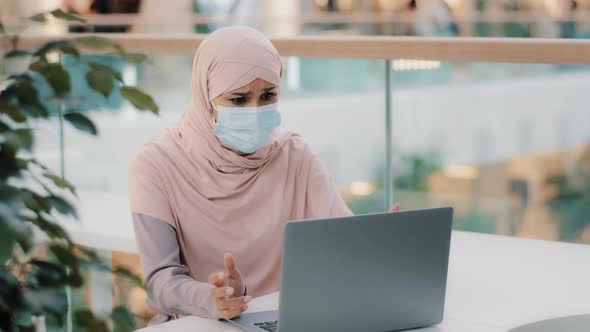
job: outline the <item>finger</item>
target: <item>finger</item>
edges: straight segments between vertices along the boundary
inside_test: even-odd
[[[251,298],[248,296],[244,297],[227,299],[219,299],[218,302],[219,302],[216,306],[222,310],[235,310],[239,309],[251,301]]]
[[[395,203],[391,209],[390,212],[397,212],[401,210],[401,208],[399,204],[397,203]]]
[[[236,269],[236,265],[234,257],[230,253],[226,253],[224,256],[224,261],[225,271],[226,277],[230,278],[235,277],[237,273]]]
[[[221,313],[224,318],[229,319],[231,319],[240,316],[240,314],[246,310],[247,310],[248,306],[246,305],[244,305],[238,309],[228,310],[221,310]]]
[[[211,274],[208,279],[208,283],[209,283],[217,287],[221,287],[225,285],[225,273],[223,272],[219,272],[217,273]]]
[[[212,288],[211,293],[212,296],[217,299],[224,298],[231,296],[234,294],[234,290],[232,287],[228,287],[222,286],[224,287],[218,287]]]

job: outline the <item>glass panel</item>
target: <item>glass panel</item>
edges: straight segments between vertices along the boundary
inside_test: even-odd
[[[284,126],[301,134],[319,155],[356,212],[374,212],[383,210],[382,184],[366,183],[373,168],[383,161],[384,113],[383,62],[361,60],[308,59],[285,58],[286,72],[282,85],[281,109]],[[134,81],[151,93],[160,106],[162,114],[158,117],[145,113],[139,113],[125,104],[114,109],[89,112],[100,131],[98,139],[66,126],[66,130],[66,171],[67,177],[77,186],[83,206],[81,210],[84,222],[95,231],[106,236],[109,231],[116,235],[131,233],[127,201],[127,162],[137,148],[166,127],[174,125],[188,104],[190,97],[191,56],[175,56],[167,55],[151,57],[152,64],[142,68],[128,67],[122,68],[127,82]],[[364,205],[357,202],[356,196],[372,201]]]
[[[150,56],[150,63],[140,66],[118,63],[112,64],[122,72],[125,82],[130,85],[137,85],[152,95],[160,107],[161,114],[157,116],[147,112],[137,111],[127,103],[122,101],[119,92],[115,91],[109,100],[109,104],[100,109],[90,108],[85,112],[94,120],[100,135],[95,137],[66,125],[64,132],[66,156],[66,176],[77,188],[81,203],[80,214],[86,232],[112,239],[114,248],[122,250],[134,247],[128,240],[133,238],[133,233],[128,206],[127,185],[127,163],[141,145],[157,135],[162,129],[173,125],[185,109],[190,97],[190,69],[192,56],[186,56]],[[101,57],[110,60],[106,56]]]
[[[384,162],[383,155],[385,105],[383,60],[374,60],[288,58],[286,62],[286,73],[283,83],[283,97],[280,102],[285,127],[301,134],[319,156],[341,189],[341,193],[354,212],[358,213],[377,212],[383,211],[383,181],[375,182],[371,177],[374,171]]]
[[[449,63],[434,61],[396,60],[391,62],[393,129],[393,157],[394,201],[400,202],[405,209],[450,205],[456,210],[455,229],[555,240],[590,243],[590,139],[588,101],[585,97],[590,69],[575,66],[467,63]],[[346,201],[355,213],[381,212],[384,204],[385,125],[384,62],[380,60],[285,58],[286,73],[282,85],[281,110],[286,127],[301,134],[319,156],[330,172]],[[127,163],[135,151],[163,128],[174,125],[190,101],[190,79],[192,55],[151,55],[151,63],[140,67],[113,63],[122,71],[127,84],[137,84],[153,95],[161,110],[160,117],[136,111],[115,96],[99,109],[95,106],[86,110],[96,123],[101,136],[95,138],[65,125],[65,175],[77,187],[81,203],[82,228],[76,229],[76,236],[101,249],[107,249],[106,257],[114,251],[132,251],[132,227],[127,204]],[[136,313],[154,314],[145,306],[145,294],[117,281],[113,285],[115,299],[110,292],[88,291],[74,294],[75,303],[87,302],[99,307],[105,303],[119,303],[126,300]],[[42,133],[35,154],[59,173],[59,132],[56,121]],[[139,271],[139,263],[136,256],[115,252],[112,260],[114,265],[123,264]],[[110,61],[108,57],[98,55],[97,60]]]
[[[35,149],[32,154],[34,158],[40,161],[44,165],[48,167],[50,171],[57,175],[61,175],[61,160],[60,137],[59,121],[56,117],[50,119],[36,122],[33,124],[35,136]]]
[[[543,239],[590,243],[590,112],[590,101],[586,97],[590,68],[575,66],[471,63],[437,63],[410,61],[403,63],[398,60],[392,64],[395,198],[405,209],[449,204],[456,208],[455,229]],[[401,70],[402,63],[406,70]]]
[[[127,253],[134,251],[133,230],[128,206],[127,183],[127,168],[128,162],[138,148],[160,132],[165,127],[173,126],[184,110],[190,98],[190,70],[193,55],[181,56],[150,56],[150,63],[140,66],[109,63],[121,71],[126,83],[130,85],[137,85],[152,95],[160,107],[161,114],[157,116],[147,112],[138,111],[122,101],[117,91],[100,107],[88,107],[84,112],[94,120],[100,135],[95,137],[75,129],[66,123],[64,128],[65,144],[65,168],[66,178],[76,186],[80,202],[80,225],[69,225],[76,239],[84,244],[101,249],[101,254],[106,260],[112,256],[112,266],[125,266],[141,275],[141,269],[137,255]],[[120,304],[126,305],[136,314],[141,326],[145,326],[154,313],[146,304],[146,294],[142,289],[130,287],[124,280],[113,280],[109,275],[99,271],[92,271],[82,294],[74,293],[74,306],[86,303],[99,312],[105,308]],[[109,62],[112,58],[98,55],[97,58]]]

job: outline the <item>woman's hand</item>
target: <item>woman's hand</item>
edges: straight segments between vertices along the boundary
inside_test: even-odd
[[[390,212],[399,212],[401,209],[400,205],[397,203],[395,203],[390,210]]]
[[[248,308],[247,303],[251,301],[251,296],[245,296],[246,287],[239,271],[236,266],[235,260],[231,254],[224,254],[224,262],[225,272],[220,272],[212,274],[208,279],[209,283],[215,286],[211,291],[211,295],[215,298],[216,306],[221,316],[226,319],[231,319],[237,317]]]

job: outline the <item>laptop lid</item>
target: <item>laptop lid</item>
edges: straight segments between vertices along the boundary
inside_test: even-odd
[[[440,323],[443,319],[453,208],[429,209],[355,216],[311,221],[291,222],[286,226],[281,279],[281,289],[279,309],[279,332],[317,331],[389,331],[434,325]]]

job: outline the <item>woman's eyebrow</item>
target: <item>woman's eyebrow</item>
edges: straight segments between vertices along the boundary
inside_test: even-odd
[[[230,94],[240,96],[247,96],[251,94],[251,92],[230,92]]]
[[[276,88],[276,86],[273,86],[265,88],[264,87],[263,91],[267,92]]]

